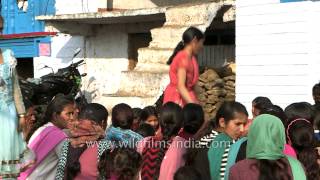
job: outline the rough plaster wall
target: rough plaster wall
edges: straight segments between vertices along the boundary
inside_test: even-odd
[[[251,108],[251,101],[257,96],[269,96],[274,103],[284,107],[293,102],[306,101],[313,103],[311,93],[311,89],[314,84],[319,78],[318,74],[319,60],[318,61],[320,42],[317,35],[319,31],[319,24],[316,18],[319,14],[319,10],[314,13],[316,4],[319,8],[319,3],[311,2],[282,3],[278,0],[263,0],[259,1],[237,0],[236,39],[236,61],[237,65],[236,94],[237,100],[245,104],[249,111]],[[311,15],[316,13],[317,16]]]
[[[82,13],[93,12],[97,12],[98,8],[105,8],[106,6],[106,0],[56,0],[56,14],[65,14]]]
[[[86,58],[87,56],[86,64],[87,62],[86,69],[88,74],[87,78],[87,91],[92,93],[91,98],[95,99],[99,98],[105,94],[111,94],[116,93],[119,87],[120,83],[120,77],[121,71],[127,70],[128,66],[128,36],[125,30],[123,25],[118,25],[116,26],[108,26],[100,27],[98,32],[96,36],[88,37],[86,40]]]
[[[107,4],[109,3],[115,9],[133,9],[152,8],[162,6],[172,6],[190,3],[208,2],[214,0],[56,0],[56,14],[67,14],[78,13],[97,12],[98,8],[107,8]],[[229,1],[233,1],[231,0],[226,0]]]

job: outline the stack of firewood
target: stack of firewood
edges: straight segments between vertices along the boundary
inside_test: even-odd
[[[224,67],[216,70],[210,69],[205,70],[200,76],[198,83],[195,89],[198,98],[203,108],[205,113],[206,119],[210,119],[214,118],[218,110],[224,101],[235,101],[235,75],[233,71],[231,71],[229,67]]]
[[[235,99],[235,75],[230,75],[232,76],[227,76],[223,78],[224,82],[225,82],[224,86],[224,90],[225,89],[227,93],[226,94],[225,100],[228,101],[234,101]]]

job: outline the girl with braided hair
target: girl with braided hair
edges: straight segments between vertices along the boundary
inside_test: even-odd
[[[182,110],[180,106],[172,102],[167,102],[162,108],[160,112],[160,116],[159,120],[161,131],[162,136],[158,135],[159,136],[148,137],[139,142],[137,147],[140,154],[142,154],[142,160],[141,179],[145,180],[149,180],[158,179],[162,168],[167,168],[162,166],[162,162],[166,155],[166,153],[174,137],[177,136],[182,126],[183,120],[183,115]]]

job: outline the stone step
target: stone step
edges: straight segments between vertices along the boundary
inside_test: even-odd
[[[117,94],[121,94],[123,96],[128,96],[147,97],[155,97],[162,93],[162,92],[165,88],[169,82],[169,76],[167,72],[154,72],[134,71],[125,71],[121,73],[121,80],[119,89],[117,93]]]
[[[212,21],[213,17],[216,15],[217,11],[221,8],[224,3],[222,2],[212,2],[210,3],[191,4],[185,5],[177,6],[170,8],[168,8],[165,14],[166,16],[166,21],[165,25],[177,25],[192,26],[195,24],[205,24]]]
[[[141,63],[139,62],[135,68],[134,70],[137,71],[150,72],[157,73],[161,73],[165,72],[168,73],[170,67],[168,66],[170,65],[159,63]]]
[[[183,32],[190,26],[179,26],[173,25],[175,26],[171,26],[167,25],[169,26],[165,26],[158,28],[156,28],[151,30],[152,40],[150,43],[149,47],[154,48],[169,48],[174,49],[178,43],[182,40],[182,36]]]
[[[159,97],[141,97],[127,96],[123,96],[116,94],[108,95],[110,94],[104,94],[98,98],[97,98],[92,102],[99,103],[105,106],[110,113],[112,109],[115,105],[116,105],[120,103],[125,103],[129,105],[133,108],[137,107],[142,108],[150,105],[154,105],[158,98]]]
[[[169,58],[172,54],[174,50],[175,49],[169,48],[140,48],[138,51],[138,63],[153,63],[166,64]]]

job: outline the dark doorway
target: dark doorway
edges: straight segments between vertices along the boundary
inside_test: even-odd
[[[17,69],[17,74],[18,72],[19,77],[24,78],[22,79],[32,78],[34,77],[34,73],[33,58],[17,58],[17,62],[18,62],[16,69]]]
[[[152,40],[151,33],[135,33],[133,34],[129,34],[128,41],[128,53],[129,65],[128,69],[131,70],[133,70],[138,62],[138,50],[139,48],[148,47],[151,40]]]

